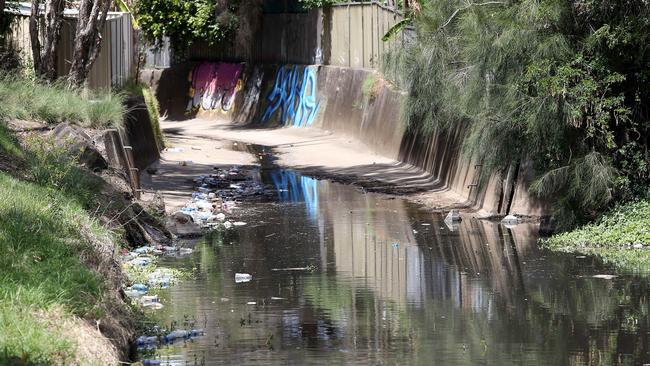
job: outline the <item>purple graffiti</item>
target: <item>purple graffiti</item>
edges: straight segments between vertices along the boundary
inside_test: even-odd
[[[190,75],[191,87],[189,95],[190,99],[186,108],[188,112],[200,108],[204,110],[213,110],[220,109],[226,112],[232,108],[238,87],[239,78],[242,72],[242,65],[231,63],[213,63],[205,62],[196,67]]]
[[[284,124],[290,124],[295,127],[311,126],[315,119],[320,104],[316,99],[316,92],[317,88],[315,68],[311,67],[305,67],[301,72],[297,66],[290,67],[286,66],[282,66],[277,70],[274,86],[266,97],[268,104],[262,118],[263,123],[268,122],[275,113],[280,109],[280,121]]]

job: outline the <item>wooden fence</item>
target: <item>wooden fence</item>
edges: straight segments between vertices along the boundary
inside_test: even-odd
[[[338,4],[324,10],[324,31],[325,37],[323,51],[325,64],[361,68],[378,68],[383,60],[384,55],[387,50],[406,41],[405,33],[401,32],[387,42],[382,41],[382,37],[397,23],[403,19],[401,13],[376,1],[371,2]]]
[[[92,68],[88,80],[88,86],[93,89],[108,89],[121,86],[130,78],[135,77],[135,67],[137,60],[135,56],[134,33],[131,24],[131,13],[110,12],[102,34],[103,41],[101,51]],[[12,30],[11,34],[6,40],[6,46],[16,50],[26,65],[32,65],[31,43],[29,31],[29,17],[21,14],[16,16],[11,26]],[[69,73],[74,46],[76,20],[72,17],[66,17],[61,32],[61,36],[57,56],[57,74],[62,77]]]
[[[285,12],[279,13],[275,12],[263,14],[261,31],[253,37],[254,42],[247,51],[229,42],[211,46],[205,42],[195,42],[183,58],[191,60],[214,60],[235,62],[242,61],[270,64],[325,64],[358,68],[378,68],[387,50],[407,40],[408,36],[401,32],[388,42],[383,42],[382,38],[390,28],[403,19],[401,13],[376,1],[341,3],[324,9],[293,13]],[[162,55],[152,53],[152,60],[165,59]]]

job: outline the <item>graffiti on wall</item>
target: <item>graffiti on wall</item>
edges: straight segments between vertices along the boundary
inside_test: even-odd
[[[266,98],[268,105],[262,117],[262,122],[265,123],[269,121],[275,113],[279,111],[279,118],[281,123],[298,127],[311,126],[315,120],[320,104],[317,100],[316,95],[317,91],[316,74],[316,69],[313,67],[305,67],[301,70],[298,66],[288,66],[284,65],[278,69],[273,87]]]
[[[191,87],[189,93],[190,99],[186,108],[187,112],[191,112],[200,108],[207,111],[214,110],[220,110],[227,112],[232,109],[237,92],[240,88],[240,78],[242,71],[242,65],[233,63],[216,63],[206,62],[195,67],[190,76]]]

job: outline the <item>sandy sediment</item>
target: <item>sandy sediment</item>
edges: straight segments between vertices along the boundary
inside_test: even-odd
[[[174,212],[185,204],[194,187],[193,179],[199,175],[210,173],[214,167],[225,167],[234,165],[255,166],[260,164],[256,156],[245,148],[245,144],[261,145],[273,149],[276,159],[275,163],[281,167],[295,169],[311,175],[359,185],[371,191],[400,195],[423,204],[430,208],[439,209],[469,206],[461,196],[447,190],[435,191],[430,189],[435,183],[427,172],[413,166],[380,156],[354,138],[324,130],[309,128],[250,128],[236,125],[226,120],[193,119],[185,121],[162,121],[161,126],[165,135],[167,148],[161,155],[161,160],[142,173],[142,185],[146,192],[159,191],[164,195],[167,212]]]

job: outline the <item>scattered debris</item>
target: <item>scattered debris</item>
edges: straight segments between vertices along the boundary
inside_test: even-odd
[[[271,270],[273,271],[310,271],[314,270],[314,267],[313,266],[310,266],[306,267],[299,267],[281,268],[275,268]]]
[[[448,214],[445,219],[445,222],[449,221],[450,222],[458,222],[462,220],[462,219],[458,210],[456,209],[452,209]]]
[[[252,275],[245,273],[236,273],[235,276],[235,283],[241,283],[248,282],[252,280]]]
[[[513,215],[506,215],[501,221],[501,223],[505,225],[507,227],[516,225],[520,223],[520,222],[519,218]]]
[[[616,275],[604,274],[600,274],[598,275],[594,275],[591,277],[601,279],[610,280],[617,277]]]

